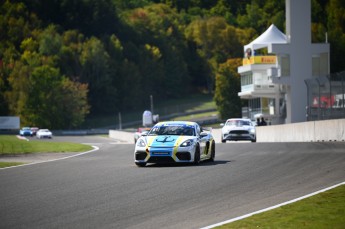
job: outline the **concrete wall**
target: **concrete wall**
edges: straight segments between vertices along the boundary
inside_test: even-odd
[[[117,130],[109,130],[109,138],[117,139],[123,143],[133,143],[134,145],[134,131],[132,132],[128,132]]]
[[[314,121],[298,123],[279,125],[269,126],[257,127],[256,131],[257,135],[257,142],[306,142],[329,141],[345,141],[345,119],[333,119],[335,120]]]
[[[306,142],[329,141],[345,141],[345,119],[334,119],[336,120],[314,121],[297,123],[280,125],[265,126],[261,126],[256,128],[257,136],[257,142]],[[134,143],[134,132],[128,132],[117,130],[109,130],[109,137],[118,140],[123,143]],[[221,129],[216,128],[211,131],[217,144],[221,142]]]

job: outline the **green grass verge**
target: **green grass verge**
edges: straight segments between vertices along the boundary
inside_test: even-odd
[[[0,135],[0,155],[28,154],[29,153],[37,153],[44,152],[42,153],[59,152],[82,152],[87,151],[92,149],[92,146],[82,144],[65,142],[60,142],[38,141],[28,141],[20,139],[13,135]]]
[[[213,100],[213,96],[209,94],[195,94],[181,99],[165,100],[161,102],[154,102],[154,114],[158,114],[162,117],[168,115],[176,113],[187,112],[193,112],[208,109],[216,109],[216,105]],[[85,122],[80,128],[97,128],[118,125],[119,123],[119,118],[118,113],[106,116],[88,117]],[[121,112],[121,117],[122,123],[126,123],[136,121],[142,121],[142,115],[145,109],[135,110],[137,111],[125,112]],[[146,110],[150,110],[150,105],[148,102]],[[136,128],[139,126],[135,124],[131,126]],[[149,97],[148,100],[149,103]]]
[[[0,168],[2,168],[14,166],[25,164],[26,163],[14,162],[0,162]]]
[[[227,229],[241,229],[274,228],[294,229],[299,228],[322,229],[326,229],[330,228],[335,229],[341,229],[345,228],[345,185],[341,185],[341,186],[291,204],[283,206],[273,210],[252,216],[248,218],[218,227],[216,228]]]
[[[218,112],[214,111],[215,112],[206,112],[197,114],[182,116],[171,119],[173,120],[180,121],[184,120],[182,121],[187,121],[200,118],[213,117],[215,116],[216,117],[218,116]]]

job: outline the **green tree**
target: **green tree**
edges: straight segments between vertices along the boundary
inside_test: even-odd
[[[34,13],[29,13],[24,3],[18,2],[14,2],[7,0],[1,2],[0,7],[0,115],[9,115],[10,109],[5,95],[10,89],[8,78],[12,71],[15,63],[21,55],[19,51],[19,47],[23,39],[29,36],[36,26],[39,26],[40,22],[39,21]]]
[[[73,81],[80,81],[82,74],[82,66],[81,62],[80,57],[82,50],[83,44],[85,41],[84,35],[75,30],[67,30],[62,35],[62,45],[59,54],[59,64],[62,75],[63,74],[70,78]]]
[[[34,69],[30,77],[30,89],[25,107],[25,115],[30,122],[29,125],[45,126],[54,129],[71,128],[76,127],[82,123],[86,115],[89,111],[89,107],[87,103],[87,85],[73,82],[61,75],[58,69],[44,65]]]
[[[244,34],[245,34],[244,30],[237,29],[233,26],[229,25],[224,18],[218,17],[213,17],[208,19],[201,19],[193,21],[186,29],[186,36],[190,41],[195,42],[198,52],[200,56],[208,61],[211,71],[208,80],[208,86],[209,90],[213,90],[214,80],[213,76],[219,67],[219,64],[226,62],[227,58],[241,57],[243,54],[243,46],[248,39]]]
[[[223,0],[219,0],[215,6],[210,9],[210,15],[215,16],[220,16],[225,18],[227,22],[233,25],[234,24],[235,24],[236,19],[233,14],[231,10],[231,6],[229,1]]]
[[[17,62],[14,71],[10,78],[10,82],[13,90],[7,93],[7,97],[11,111],[15,114],[20,116],[22,125],[45,127],[55,129],[76,127],[83,122],[86,115],[89,111],[89,107],[87,103],[87,87],[85,84],[75,83],[64,77],[60,73],[58,69],[45,65],[40,66],[32,69],[27,65],[23,65],[21,62]]]
[[[188,51],[182,31],[183,27],[179,16],[176,11],[163,4],[154,4],[148,6],[130,11],[125,15],[129,23],[142,39],[136,45],[133,43],[128,43],[124,51],[126,57],[130,60],[138,64],[142,78],[141,82],[143,87],[148,95],[144,95],[145,98],[151,94],[159,94],[157,101],[168,98],[176,98],[184,95],[189,92],[191,76],[188,67],[187,53]],[[128,52],[130,50],[134,51]]]
[[[27,94],[27,100],[24,106],[21,118],[24,117],[27,121],[26,125],[36,125],[41,127],[45,127],[55,129],[64,127],[64,121],[61,115],[61,109],[62,101],[60,100],[61,92],[61,83],[62,77],[60,74],[58,69],[45,65],[38,67],[34,68],[29,78],[30,80],[30,88]]]
[[[8,89],[5,93],[5,98],[8,105],[8,108],[11,115],[19,115],[21,118],[21,122],[25,124],[30,122],[26,115],[25,111],[29,93],[30,89],[30,79],[31,69],[28,65],[24,65],[21,61],[15,61],[14,65],[10,75],[7,80],[8,80],[9,86],[12,90]]]
[[[99,0],[95,1],[91,0],[75,0],[71,1],[67,0],[60,1],[52,0],[47,0],[43,1],[39,0],[22,0],[31,12],[35,12],[42,20],[46,26],[53,24],[57,24],[66,30],[78,30],[87,36],[100,36],[106,34],[110,34],[116,31],[119,20],[117,16],[116,7],[114,0]]]
[[[39,43],[40,43],[39,48],[39,53],[46,56],[51,56],[59,54],[62,44],[62,40],[61,36],[56,30],[55,26],[51,25],[50,25],[40,34]]]
[[[226,63],[221,64],[218,71],[216,75],[216,87],[214,97],[221,119],[225,119],[231,117],[242,117],[241,110],[241,101],[237,93],[240,92],[240,78],[238,73],[234,69],[234,65],[231,60]]]
[[[329,37],[331,58],[331,71],[335,72],[344,71],[344,64],[342,56],[344,55],[345,49],[345,5],[344,1],[338,0],[330,0],[327,8],[328,16],[328,25],[327,23]]]
[[[60,103],[61,107],[60,114],[63,120],[63,124],[61,128],[75,128],[81,125],[84,121],[86,116],[89,112],[90,107],[88,104],[87,97],[88,89],[87,84],[83,84],[78,82],[74,82],[65,77],[63,77],[61,84],[61,93],[60,91],[61,98]]]
[[[139,72],[139,70],[137,66],[132,62],[127,61],[129,60],[125,60],[121,68],[120,73],[121,74],[123,78],[123,82],[120,89],[120,93],[118,94],[122,95],[122,99],[121,97],[122,102],[121,107],[125,110],[135,110],[143,107],[144,101],[146,99],[143,94],[144,93],[142,89],[142,81],[141,83],[142,78]]]
[[[285,1],[279,0],[281,1],[271,0],[263,1],[257,0],[253,0],[249,3],[245,4],[246,8],[245,12],[237,15],[237,21],[238,25],[242,28],[252,28],[256,30],[259,34],[264,31],[272,24],[274,24],[284,32],[285,12]]]
[[[25,4],[21,2],[13,3],[8,0],[4,0],[0,5],[0,50],[0,58],[1,56],[1,52],[9,46],[14,45],[15,48],[18,48],[22,40],[31,34],[32,30],[40,25],[40,21],[39,21],[34,13],[29,13]]]
[[[88,83],[89,89],[88,100],[90,104],[91,108],[91,112],[95,114],[99,113],[108,114],[115,109],[112,109],[112,104],[113,98],[110,96],[114,90],[111,77],[110,78],[109,59],[109,55],[106,51],[103,44],[100,40],[95,37],[92,37],[85,42],[82,47],[82,50],[79,57],[82,69],[81,75],[81,79],[80,79],[82,83]]]

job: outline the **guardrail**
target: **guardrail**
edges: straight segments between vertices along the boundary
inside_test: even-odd
[[[256,128],[257,138],[257,142],[313,142],[336,141],[345,141],[345,119],[332,119],[334,120],[313,121],[298,123],[278,125],[268,126],[261,126]]]
[[[53,135],[58,136],[76,136],[89,135],[93,135],[108,134],[109,130],[110,129],[87,129],[83,130],[53,130]]]

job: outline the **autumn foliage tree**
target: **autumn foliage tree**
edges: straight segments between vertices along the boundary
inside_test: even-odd
[[[243,0],[239,1],[223,0],[184,0],[101,0],[97,1],[87,0],[61,1],[51,0],[4,0],[0,6],[0,115],[20,115],[22,125],[40,125],[50,128],[78,128],[85,119],[93,117],[113,116],[119,112],[141,111],[149,106],[149,96],[153,95],[157,103],[172,99],[178,99],[197,93],[206,93],[213,94],[222,117],[230,116],[240,116],[241,104],[238,96],[240,79],[236,69],[242,63],[229,61],[243,56],[243,47],[268,28],[273,23],[284,32],[285,12],[285,0]],[[332,72],[343,71],[342,55],[345,51],[344,40],[344,0],[312,0],[312,38],[314,42],[325,42],[326,31],[331,48],[330,68]]]

